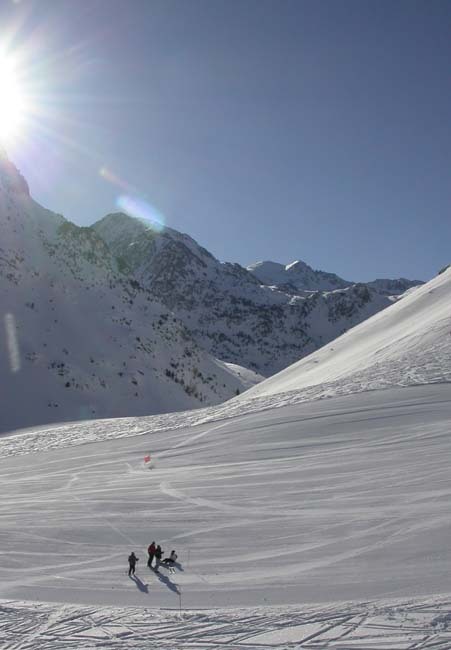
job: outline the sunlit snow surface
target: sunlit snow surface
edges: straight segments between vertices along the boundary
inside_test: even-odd
[[[265,648],[379,649],[451,648],[451,514],[451,308],[451,274],[450,270],[313,355],[231,401],[213,408],[159,416],[75,423],[6,436],[0,440],[0,599],[0,647],[14,650],[49,648]],[[147,568],[145,549],[154,538],[168,554],[175,547],[181,563],[175,572],[157,575]],[[127,556],[133,549],[140,558],[136,580],[127,577]],[[156,467],[145,470],[142,457],[151,452]]]
[[[448,594],[451,577],[450,517],[451,387],[446,384],[370,392],[270,410],[197,426],[23,455],[29,435],[13,436],[0,442],[11,454],[14,440],[16,453],[0,461],[2,498],[0,508],[0,597],[4,599],[0,632],[10,648],[79,647],[82,638],[114,647],[139,647],[145,633],[154,635],[151,647],[254,647],[295,647],[305,638],[302,647],[341,648],[408,648],[428,637],[428,647],[447,647],[447,596],[430,601],[430,594]],[[167,552],[175,547],[182,563],[175,573],[152,574],[145,564],[145,548],[155,538]],[[181,591],[183,610],[231,608],[205,612],[186,611],[181,620],[171,613],[110,609],[118,607],[179,608]],[[137,582],[126,576],[126,557],[133,549],[140,558]],[[156,469],[144,470],[141,458],[150,450],[156,457]],[[22,600],[60,603],[35,607],[17,602]],[[64,440],[65,426],[54,433]],[[403,606],[388,604],[399,597]]]
[[[38,604],[7,602],[0,604],[0,638],[8,649],[76,650],[94,648],[180,650],[202,650],[217,648],[230,650],[305,649],[331,650],[411,650],[418,648],[433,650],[447,650],[451,645],[451,631],[447,630],[451,622],[451,600],[443,597],[420,600],[393,600],[382,603],[347,603],[297,608],[258,608],[176,612],[135,608],[103,608],[69,605]]]

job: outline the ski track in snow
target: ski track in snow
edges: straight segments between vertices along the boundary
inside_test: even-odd
[[[232,650],[303,649],[330,650],[421,650],[448,650],[451,646],[451,602],[448,598],[434,598],[419,600],[341,604],[318,607],[256,608],[217,610],[189,610],[175,611],[135,608],[102,608],[7,601],[0,601],[0,639],[2,650],[76,650],[94,648],[181,650],[206,650],[213,648]]]
[[[451,330],[446,337],[428,345],[419,344],[411,354],[407,353],[391,359],[390,365],[376,363],[370,368],[336,381],[326,382],[298,390],[247,398],[246,393],[221,405],[195,410],[144,417],[137,417],[75,422],[22,432],[0,438],[0,453],[2,457],[27,454],[90,443],[175,430],[182,428],[217,422],[249,414],[326,399],[400,387],[409,387],[451,383]],[[181,441],[180,446],[188,443]]]
[[[212,424],[119,438],[79,447],[59,448],[32,454],[12,455],[0,460],[0,647],[4,650],[34,650],[38,648],[194,648],[306,648],[378,650],[451,649],[450,607],[451,551],[443,540],[449,539],[451,386],[443,384],[372,392],[254,413]],[[174,574],[162,570],[159,576],[147,569],[145,547],[155,537],[167,552],[175,547],[182,563]],[[133,548],[141,559],[135,581],[126,576],[126,556]],[[144,469],[142,458],[150,450],[155,458],[155,469]],[[25,441],[28,435],[7,438],[2,442]],[[182,614],[176,612],[182,597]]]

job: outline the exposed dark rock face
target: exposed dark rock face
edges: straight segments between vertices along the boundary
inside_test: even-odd
[[[160,233],[153,231],[147,223],[119,213],[109,215],[92,226],[97,234],[105,240],[121,265],[182,320],[200,346],[222,360],[243,365],[267,376],[280,370],[320,347],[353,326],[392,303],[388,293],[389,285],[353,283],[343,280],[334,274],[314,270],[301,261],[287,267],[271,262],[254,265],[246,269],[237,264],[221,263],[188,236],[168,228]],[[278,285],[270,281],[273,277],[290,282]],[[392,289],[401,290],[401,281],[392,281]],[[262,278],[267,280],[267,284],[262,284]]]

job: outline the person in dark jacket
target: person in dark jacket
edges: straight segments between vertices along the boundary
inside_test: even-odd
[[[162,550],[160,545],[158,545],[155,551],[155,567],[154,569],[157,573],[159,568],[159,567],[161,560],[162,557],[164,553]]]
[[[129,566],[129,570],[128,575],[130,576],[135,574],[136,562],[140,560],[138,559],[134,553],[133,551],[128,558]]]
[[[152,568],[152,562],[155,554],[156,548],[154,540],[148,547],[148,560],[147,564],[149,568]]]

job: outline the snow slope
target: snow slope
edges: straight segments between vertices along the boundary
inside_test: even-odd
[[[450,308],[451,269],[313,356],[224,404],[188,413],[66,424],[0,438],[0,613],[0,644],[11,650],[46,648],[192,648],[320,648],[324,650],[402,650],[451,648],[450,608],[451,561],[449,503],[451,488],[449,461],[451,451]],[[145,565],[145,549],[155,538],[167,553],[175,547],[181,561],[175,572],[152,573]],[[134,549],[140,559],[136,579],[126,577],[126,557]],[[142,456],[150,452],[155,458],[155,469],[145,469]]]
[[[80,647],[141,647],[147,633],[158,648],[247,647],[295,647],[381,649],[422,647],[447,648],[451,638],[448,630],[451,571],[449,500],[451,492],[450,456],[451,387],[447,384],[376,391],[256,413],[193,428],[154,433],[28,455],[21,454],[0,460],[0,478],[3,498],[0,504],[0,609],[0,639],[11,648]],[[155,538],[166,551],[176,548],[181,562],[174,575],[163,569],[158,577],[145,566],[145,547]],[[126,557],[132,549],[141,557],[135,581],[126,576]],[[142,456],[150,450],[156,458],[154,471],[143,469]],[[0,440],[0,452],[13,438],[26,449],[28,434]],[[179,610],[181,594],[182,617],[164,609]],[[57,603],[34,606],[23,601]]]
[[[405,296],[402,300],[357,326],[321,349],[250,390],[242,399],[249,400],[259,397],[274,396],[283,393],[312,391],[317,387],[316,396],[326,395],[336,387],[349,392],[390,386],[451,381],[451,269],[447,269],[431,281]]]
[[[114,648],[118,650],[205,650],[210,647],[225,650],[268,650],[273,647],[282,650],[411,650],[424,647],[430,650],[448,650],[451,646],[450,615],[451,599],[446,597],[434,597],[423,599],[392,599],[388,601],[367,603],[345,602],[321,606],[245,608],[177,611],[118,607],[101,608],[61,604],[49,604],[6,601],[1,604],[0,635],[8,649],[47,650],[85,650],[89,648]]]

